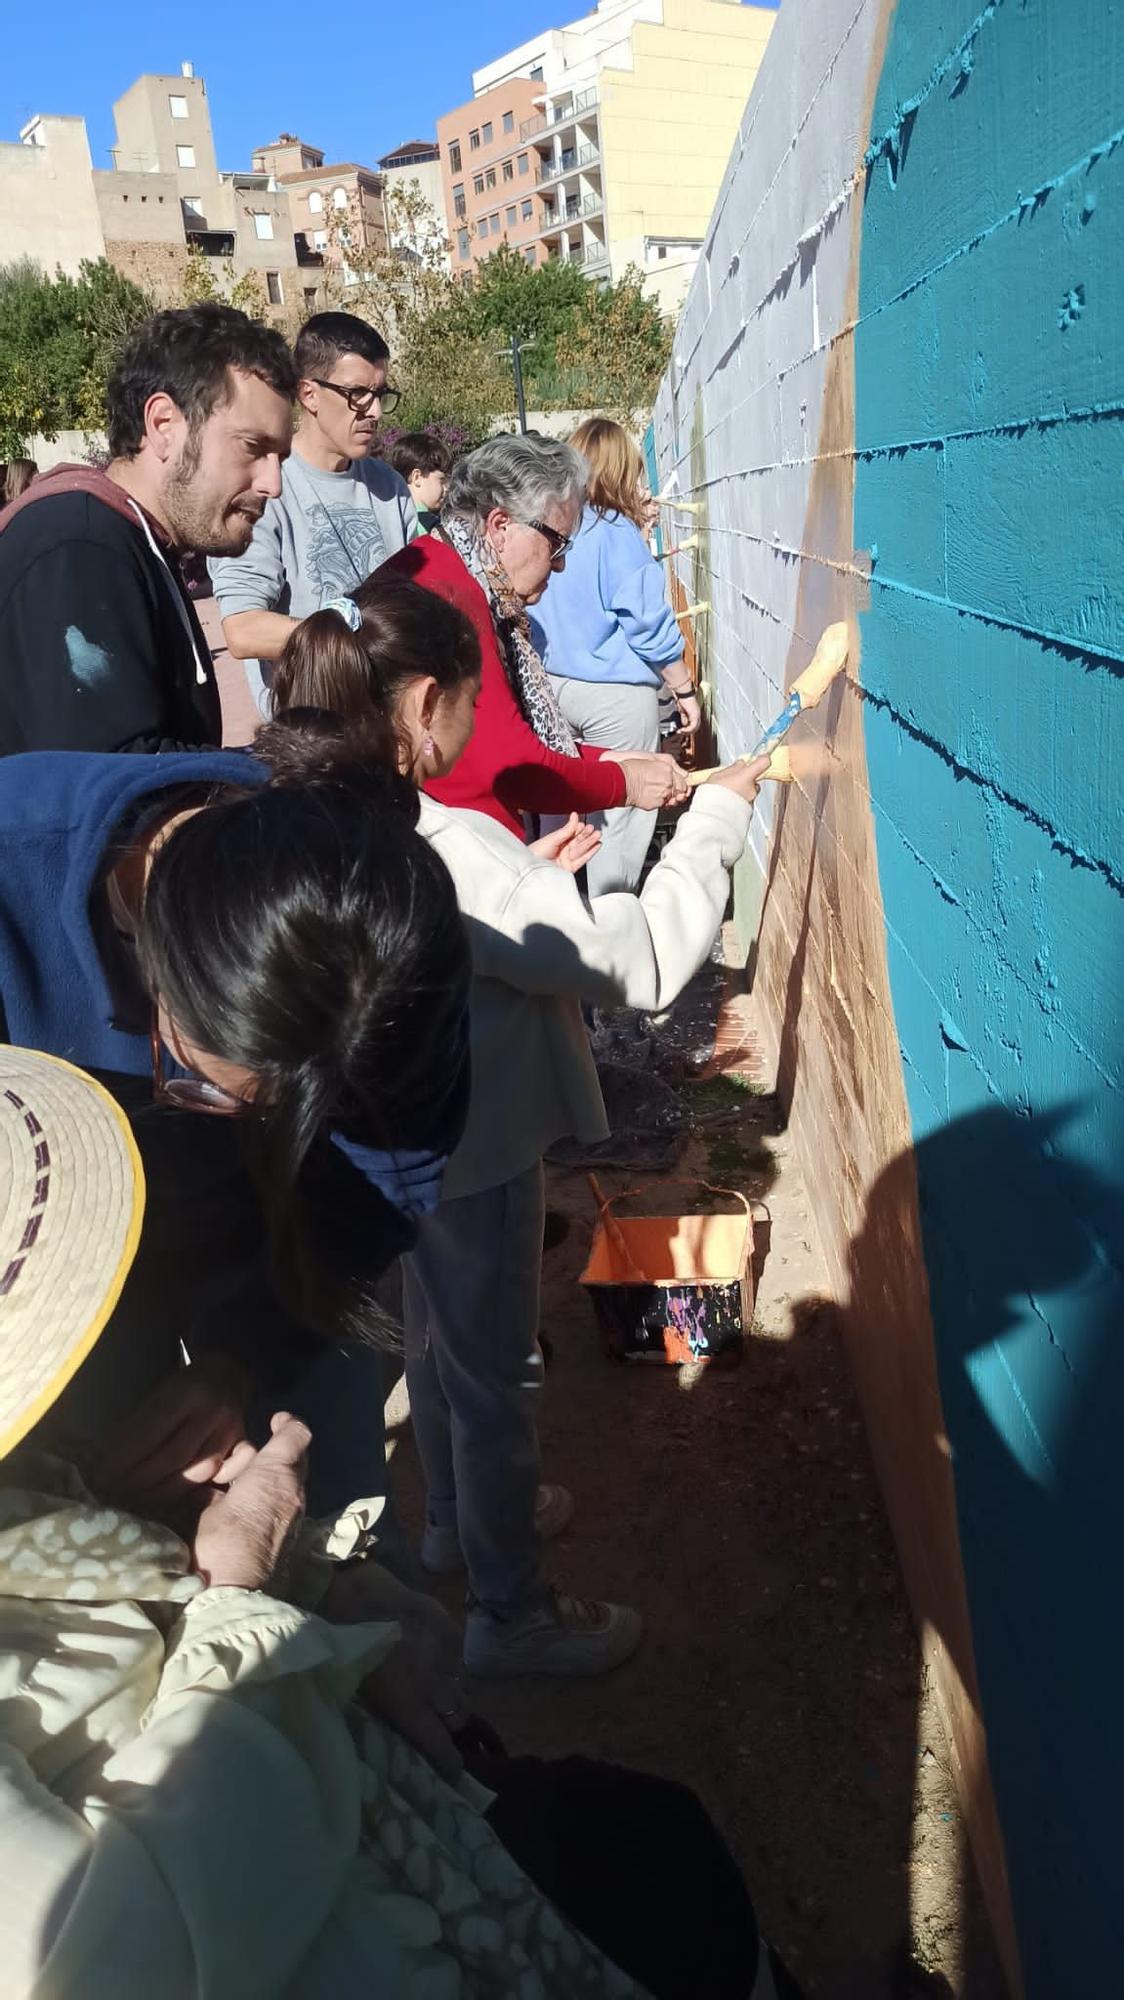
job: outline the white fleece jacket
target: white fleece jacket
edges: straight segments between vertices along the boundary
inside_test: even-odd
[[[445,1175],[445,1199],[481,1192],[526,1171],[557,1139],[569,1135],[590,1142],[607,1136],[603,1102],[580,1010],[580,1000],[655,1010],[670,1004],[706,959],[722,921],[728,895],[728,870],[744,850],[751,817],[750,805],[725,787],[701,788],[640,895],[616,893],[586,901],[571,873],[535,855],[495,820],[475,812],[447,808],[423,794],[419,830],[441,856],[451,873],[470,938],[475,973],[471,1002],[472,1089],[467,1129]]]

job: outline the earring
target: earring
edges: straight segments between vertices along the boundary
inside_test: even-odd
[[[428,734],[423,737],[422,747],[423,753],[427,758],[434,759],[436,756],[436,746],[432,735]]]

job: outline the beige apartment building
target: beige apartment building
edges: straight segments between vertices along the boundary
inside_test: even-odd
[[[578,263],[591,278],[619,278],[631,263],[645,275],[646,287],[669,312],[677,309],[689,283],[736,133],[775,19],[773,11],[728,0],[602,0],[592,11],[564,27],[548,31],[473,73],[473,99],[438,122],[454,268],[468,270],[506,238],[533,263],[555,258]],[[453,171],[452,142],[487,125],[496,133],[495,106],[515,107],[514,92],[522,87],[522,109],[508,138],[523,184],[514,226],[489,184],[483,205],[475,189],[481,155],[458,154],[463,171]]]
[[[323,152],[288,133],[282,133],[278,140],[253,152],[253,167],[269,176],[287,197],[291,228],[298,246],[303,242],[311,253],[323,260],[324,267],[334,266],[345,286],[369,259],[386,254],[388,243],[382,179],[376,171],[353,162],[325,164]]]
[[[191,248],[214,262],[216,285],[222,290],[229,268],[236,278],[255,273],[267,305],[305,312],[323,301],[324,258],[295,237],[288,191],[267,168],[247,173],[221,172],[217,164],[205,83],[186,62],[178,74],[141,76],[114,104],[116,135],[111,169],[94,169],[83,119],[39,116],[22,128],[19,145],[0,145],[0,263],[27,254],[46,269],[76,273],[82,261],[104,256],[159,298],[177,297]]]
[[[421,257],[433,268],[450,269],[449,242],[446,231],[445,201],[440,149],[434,141],[409,140],[380,158],[378,164],[383,183],[388,237],[391,249],[400,255]],[[401,214],[396,215],[394,197],[396,193],[419,196],[433,220],[420,229],[404,224]]]

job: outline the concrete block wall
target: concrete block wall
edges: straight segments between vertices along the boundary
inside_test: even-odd
[[[1122,1620],[1113,1578],[1124,1513],[1116,1462],[1124,1398],[1124,1091],[1120,995],[1124,961],[1124,621],[1119,576],[1124,529],[1124,145],[1124,9],[1118,0],[803,0],[783,7],[730,161],[654,417],[660,479],[703,503],[698,556],[679,559],[679,584],[713,606],[697,635],[724,751],[751,744],[832,617],[851,623],[850,676],[793,735],[797,782],[760,810],[738,895],[761,1021],[808,1177],[903,1567],[943,1703],[972,1839],[1009,1971],[1043,2000],[1115,1991],[1124,1927],[1113,1875],[1122,1762],[1113,1712]]]

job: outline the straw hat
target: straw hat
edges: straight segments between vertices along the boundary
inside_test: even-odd
[[[143,1170],[126,1116],[111,1096],[89,1076],[54,1056],[0,1045],[0,1458],[9,1453],[51,1406],[94,1346],[118,1299],[138,1243],[144,1204]]]

